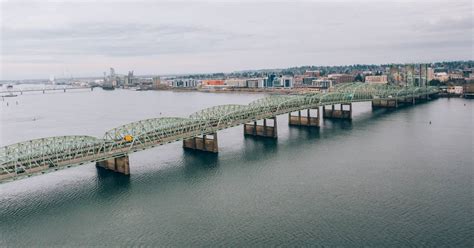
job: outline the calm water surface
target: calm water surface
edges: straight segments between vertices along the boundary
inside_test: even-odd
[[[91,164],[0,185],[0,246],[124,246],[139,245],[188,247],[193,246],[261,246],[289,245],[306,246],[443,246],[470,247],[474,246],[473,189],[473,118],[474,101],[461,99],[439,99],[431,102],[392,111],[372,111],[369,103],[354,104],[353,122],[325,120],[320,130],[288,127],[286,116],[279,116],[279,140],[244,138],[241,126],[219,132],[219,155],[213,155],[184,151],[179,142],[130,155],[132,176],[128,177],[99,170]],[[160,116],[186,116],[200,109],[214,105],[234,103],[246,104],[263,96],[255,94],[232,94],[114,91],[92,91],[25,95],[1,101],[1,145],[47,136],[80,134],[101,137],[105,131],[125,123]]]

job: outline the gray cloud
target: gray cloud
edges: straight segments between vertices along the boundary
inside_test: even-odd
[[[232,38],[234,40],[242,36],[237,34],[195,26],[159,25],[95,23],[70,25],[66,27],[30,29],[26,28],[20,29],[4,28],[3,33],[5,38],[3,42],[5,55],[22,54],[38,55],[53,54],[67,54],[71,55],[86,54],[113,56],[142,56],[172,53],[184,53],[196,51],[205,51],[218,48],[221,42],[225,42]]]
[[[2,65],[0,79],[14,78],[47,77],[51,74],[60,74],[65,65],[77,75],[98,75],[106,68],[113,66],[125,69],[134,69],[143,73],[179,73],[203,71],[227,71],[256,68],[282,67],[309,64],[379,63],[413,61],[426,61],[440,59],[472,59],[472,39],[473,27],[472,4],[468,1],[441,1],[433,2],[393,1],[385,2],[360,0],[355,2],[349,1],[328,2],[322,1],[265,3],[241,2],[224,3],[206,2],[189,3],[151,2],[76,2],[72,3],[28,1],[2,3],[1,40]]]

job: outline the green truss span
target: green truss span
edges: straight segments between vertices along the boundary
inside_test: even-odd
[[[115,157],[119,157],[130,153],[160,145],[193,137],[199,135],[213,133],[219,130],[239,125],[257,120],[304,109],[334,104],[368,101],[375,99],[401,99],[425,96],[439,93],[436,87],[399,87],[387,85],[374,85],[362,83],[340,84],[329,93],[311,93],[288,95],[274,95],[259,99],[246,105],[221,105],[201,110],[192,114],[188,118],[174,117],[166,117],[143,120],[123,125],[107,131],[102,139],[89,136],[68,136],[50,137],[26,141],[6,146],[0,148],[0,181],[6,181],[90,162],[101,161]]]

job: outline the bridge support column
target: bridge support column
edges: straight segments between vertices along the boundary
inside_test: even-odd
[[[313,110],[317,111],[316,112],[316,116],[314,117],[311,116],[311,109],[307,109],[307,113],[305,117],[301,115],[301,110],[298,111],[298,115],[296,116],[292,115],[290,111],[288,118],[289,121],[289,125],[298,126],[307,126],[320,127],[320,118],[319,107]]]
[[[375,99],[373,100],[372,101],[372,108],[397,108],[398,106],[398,100],[396,99]]]
[[[253,124],[244,124],[244,135],[248,135],[265,137],[276,138],[278,137],[277,132],[277,120],[276,116],[268,119],[269,120],[273,120],[273,126],[268,126],[267,123],[267,119],[263,119],[263,125],[257,125],[257,123],[255,120]]]
[[[342,103],[341,105],[340,103],[340,108],[339,110],[335,109],[335,105],[330,105],[332,106],[331,109],[326,109],[326,106],[323,105],[323,118],[332,119],[347,119],[351,120],[352,118],[352,103]],[[346,109],[345,111],[344,106],[348,106],[349,108],[347,111]]]
[[[189,139],[183,140],[183,148],[188,149],[196,150],[214,153],[218,153],[218,144],[217,133],[212,133],[214,134],[208,134],[201,137],[194,137]],[[212,135],[211,139],[207,136]]]
[[[129,158],[126,154],[125,156],[115,158],[111,158],[104,161],[102,161],[96,162],[96,166],[99,167],[105,168],[105,169],[109,170],[126,175],[130,175],[129,162]]]

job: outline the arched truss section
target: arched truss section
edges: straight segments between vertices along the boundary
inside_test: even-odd
[[[35,168],[36,167],[56,167],[60,162],[75,159],[86,156],[90,156],[96,154],[104,142],[104,140],[89,136],[58,136],[54,137],[42,138],[22,142],[6,146],[0,148],[0,174],[21,173]]]
[[[153,132],[159,130],[166,130],[171,127],[188,125],[196,122],[188,118],[172,117],[164,117],[162,118],[155,118],[142,120],[130,123],[114,128],[110,130],[105,133],[105,139],[118,140],[122,140],[125,136],[130,135],[134,137],[134,138],[138,138],[148,133]]]
[[[220,105],[204,109],[194,113],[189,116],[192,119],[201,120],[207,123],[209,130],[207,131],[211,131],[213,127],[217,127],[223,124],[230,124],[242,118],[248,111],[248,105],[227,104],[229,105]]]
[[[256,100],[248,104],[249,108],[260,109],[270,112],[271,109],[274,109],[276,112],[276,108],[283,102],[285,102],[294,98],[298,96],[290,95],[270,95],[270,96]]]
[[[174,117],[164,117],[162,118],[156,118],[143,120],[126,124],[110,130],[105,133],[104,139],[111,141],[104,149],[106,151],[119,148],[128,148],[130,149],[137,146],[145,146],[149,144],[163,143],[168,141],[169,137],[178,137],[190,133],[202,133],[206,128],[206,122],[202,120],[197,119]]]
[[[333,92],[346,93],[352,93],[352,101],[363,100],[369,100],[373,98],[388,98],[411,97],[417,97],[422,95],[438,93],[438,88],[430,86],[428,87],[410,87],[380,84],[354,83],[349,83],[347,84],[339,85],[335,88]],[[327,98],[332,98],[328,96]]]
[[[227,104],[229,105],[221,105],[215,106],[198,111],[190,115],[189,118],[193,119],[210,120],[217,120],[224,115],[238,111],[244,110],[247,106],[245,105],[231,104]]]

